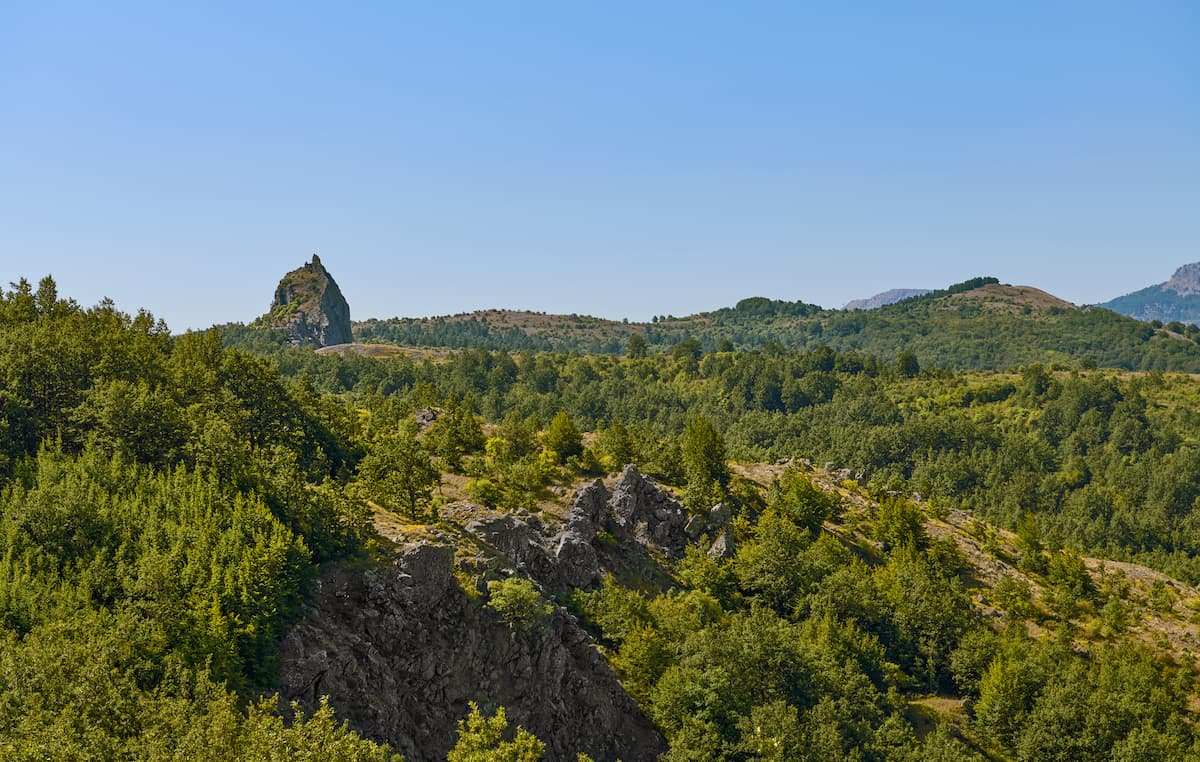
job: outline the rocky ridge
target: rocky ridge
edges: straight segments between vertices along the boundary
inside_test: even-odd
[[[849,302],[842,308],[846,310],[870,310],[889,305],[907,299],[931,293],[928,289],[915,289],[899,288],[889,290],[864,299],[856,299]]]
[[[1169,280],[1116,298],[1098,306],[1144,321],[1158,320],[1167,323],[1175,321],[1200,324],[1200,262],[1184,265],[1176,270]]]
[[[310,262],[284,276],[278,284],[270,310],[261,320],[272,328],[285,331],[293,344],[321,347],[350,343],[352,339],[349,306],[337,284],[316,254]]]
[[[1161,287],[1165,291],[1171,291],[1182,296],[1196,295],[1200,294],[1200,262],[1185,265],[1177,269],[1170,279]]]
[[[595,586],[607,572],[621,578],[649,579],[663,574],[655,556],[676,560],[683,557],[687,545],[707,535],[711,540],[709,553],[722,557],[732,556],[734,550],[732,534],[729,530],[730,510],[720,504],[707,514],[689,516],[680,502],[632,465],[627,465],[611,490],[599,479],[577,491],[561,525],[548,525],[537,517],[492,512],[472,506],[473,515],[464,528],[510,560],[514,571],[528,575],[553,593]]]
[[[442,509],[444,528],[419,541],[398,544],[394,564],[356,571],[343,567],[324,572],[310,615],[287,634],[280,648],[281,694],[311,707],[327,694],[334,709],[362,734],[391,744],[411,761],[443,759],[453,743],[456,719],[466,715],[471,700],[483,707],[505,705],[510,721],[526,728],[546,742],[546,760],[574,760],[580,751],[597,760],[652,760],[665,750],[665,741],[621,685],[591,637],[571,614],[557,608],[544,629],[518,633],[484,604],[488,582],[511,576],[528,577],[550,595],[598,585],[605,574],[648,581],[661,588],[672,584],[660,560],[681,558],[688,544],[709,536],[712,555],[729,556],[734,551],[729,509],[720,504],[706,514],[689,516],[678,500],[630,464],[609,487],[600,479],[577,490],[562,521],[459,504]],[[473,580],[464,591],[460,580]]]

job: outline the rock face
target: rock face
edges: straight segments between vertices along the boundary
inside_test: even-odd
[[[663,492],[653,480],[640,474],[636,466],[631,464],[626,466],[612,493],[610,505],[617,522],[636,542],[658,548],[673,558],[681,558],[689,539],[686,530],[688,518],[681,504],[674,498]]]
[[[928,289],[909,289],[901,288],[886,291],[869,298],[852,300],[844,306],[843,310],[870,310],[889,305],[907,299],[931,293]]]
[[[310,344],[319,347],[350,343],[352,339],[349,306],[333,278],[315,253],[311,262],[285,275],[276,289],[271,309],[261,320],[273,328],[286,331],[294,344]]]
[[[365,736],[389,743],[411,761],[443,759],[453,743],[456,722],[467,714],[470,700],[484,707],[505,705],[510,721],[527,728],[547,744],[547,759],[573,762],[581,751],[599,762],[652,760],[665,750],[665,741],[622,687],[586,632],[570,614],[557,610],[544,631],[518,634],[458,585],[453,570],[475,577],[477,593],[485,593],[487,581],[513,575],[529,577],[550,594],[598,585],[605,573],[667,586],[672,582],[660,559],[681,557],[689,543],[707,537],[704,547],[714,557],[728,557],[733,551],[730,509],[722,503],[705,514],[688,516],[680,502],[629,464],[609,490],[600,479],[578,490],[562,522],[465,505],[445,507],[442,515],[469,536],[474,552],[433,544],[402,546],[396,566],[355,573],[337,568],[323,574],[313,614],[290,630],[280,649],[281,694],[313,707],[326,694],[335,710]]]
[[[1169,281],[1162,285],[1163,291],[1171,291],[1181,296],[1195,295],[1200,294],[1200,263],[1191,263],[1178,268]]]
[[[1175,321],[1200,324],[1200,262],[1181,266],[1167,282],[1151,286],[1114,299],[1098,306],[1144,321],[1158,320],[1167,323]]]
[[[571,615],[558,610],[543,630],[519,635],[482,603],[464,594],[452,576],[452,548],[418,544],[404,548],[394,567],[353,572],[342,567],[324,573],[315,599],[316,613],[290,630],[280,648],[281,693],[288,699],[314,706],[323,695],[361,734],[390,744],[411,762],[444,759],[454,742],[456,721],[467,714],[472,700],[484,708],[504,705],[510,721],[531,731],[546,743],[546,760],[574,760],[580,751],[599,761],[649,762],[665,751],[665,741],[623,688],[588,634]]]

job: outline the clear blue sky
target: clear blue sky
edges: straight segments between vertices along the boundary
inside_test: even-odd
[[[1096,302],[1167,278],[1178,264],[1200,260],[1200,2],[826,3],[713,2],[153,3],[0,2],[0,282],[52,273],[64,292],[90,305],[106,294],[130,311],[144,305],[178,329],[252,318],[266,309],[278,277],[318,252],[341,284],[356,317],[441,314],[486,307],[528,308],[640,319],[720,307],[752,294],[835,305],[891,287],[937,287],[981,273],[1039,286],[1079,303]]]

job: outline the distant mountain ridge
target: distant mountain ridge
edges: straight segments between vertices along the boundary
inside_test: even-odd
[[[355,341],[413,347],[625,354],[632,335],[642,336],[649,352],[678,352],[689,344],[696,350],[811,350],[822,346],[841,352],[857,352],[890,360],[907,351],[915,353],[921,364],[951,369],[1008,369],[1034,362],[1072,366],[1087,365],[1125,369],[1200,372],[1200,330],[1182,331],[1155,327],[1105,309],[1078,306],[1034,287],[1001,284],[996,278],[978,278],[870,310],[829,310],[810,304],[753,297],[726,308],[684,317],[662,316],[648,323],[623,322],[584,316],[493,310],[438,317],[374,319],[354,324]]]
[[[1142,289],[1116,298],[1099,306],[1144,321],[1179,322],[1200,325],[1200,262],[1185,265],[1177,269],[1167,282]]]
[[[927,289],[917,289],[897,288],[885,291],[868,298],[851,300],[842,309],[847,310],[872,310],[910,298],[923,296],[932,292]]]

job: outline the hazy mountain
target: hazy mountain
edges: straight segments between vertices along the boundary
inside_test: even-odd
[[[870,310],[889,305],[907,299],[932,293],[927,289],[911,289],[899,288],[889,290],[875,295],[869,298],[852,300],[843,307],[844,310]]]
[[[1167,282],[1145,288],[1117,298],[1098,306],[1145,321],[1159,320],[1165,323],[1176,321],[1193,324],[1200,323],[1200,262],[1181,266]]]

